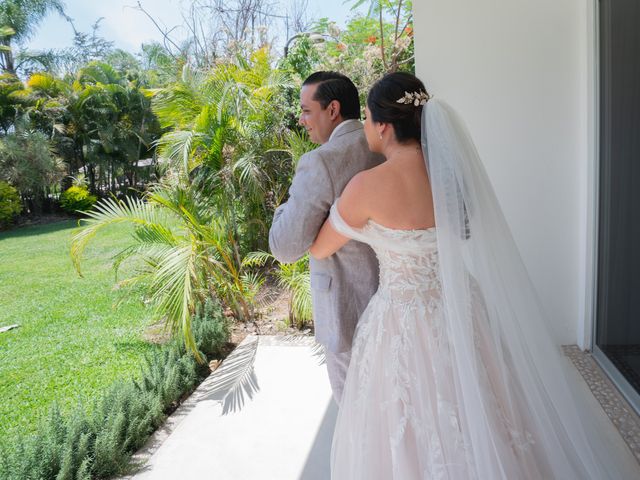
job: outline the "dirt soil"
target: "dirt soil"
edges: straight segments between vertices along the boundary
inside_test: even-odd
[[[257,314],[254,320],[249,322],[233,321],[229,346],[231,350],[249,335],[276,335],[280,336],[297,335],[314,336],[313,324],[300,329],[294,326],[288,325],[289,292],[279,287],[273,281],[267,281],[263,286],[256,299],[257,309]],[[148,342],[157,343],[164,343],[169,339],[170,333],[165,330],[163,322],[159,322],[146,328],[143,338]],[[228,308],[224,313],[227,317],[232,318],[231,312]]]
[[[289,302],[290,296],[289,292],[279,287],[272,282],[265,282],[257,298],[257,306],[258,314],[254,321],[246,322],[235,322],[232,331],[232,335],[231,342],[237,345],[248,335],[278,335],[282,336],[291,335],[302,335],[313,336],[313,324],[299,330],[295,325],[289,325]],[[226,311],[225,315],[231,315],[231,311]]]

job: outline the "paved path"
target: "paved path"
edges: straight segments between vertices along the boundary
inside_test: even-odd
[[[138,480],[180,480],[203,479],[228,480],[327,480],[329,476],[329,456],[337,409],[332,399],[322,349],[309,337],[288,338],[284,337],[250,336],[241,343],[214,373],[210,375],[133,459],[146,465],[131,479]]]
[[[329,480],[329,457],[337,409],[332,399],[322,349],[310,337],[249,336],[239,345],[214,373],[209,376],[133,459],[143,467],[127,480]],[[573,381],[579,383],[583,395],[589,397],[589,411],[584,415],[597,415],[596,431],[587,433],[601,438],[613,447],[621,480],[640,479],[640,468],[618,432],[598,403],[576,369],[572,371]]]

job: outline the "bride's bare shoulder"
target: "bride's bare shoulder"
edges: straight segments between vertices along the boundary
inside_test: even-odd
[[[362,171],[357,174],[349,181],[341,195],[340,203],[346,208],[350,210],[356,210],[360,213],[369,215],[371,208],[375,206],[386,194],[388,187],[385,183],[385,171],[381,165],[370,169]]]
[[[347,196],[350,197],[366,197],[374,193],[377,188],[378,188],[383,177],[384,170],[380,170],[383,164],[360,172],[353,177],[347,184],[341,197]]]

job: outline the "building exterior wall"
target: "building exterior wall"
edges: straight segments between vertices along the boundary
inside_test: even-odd
[[[494,0],[488,3],[469,0],[421,0],[414,2],[416,72],[431,93],[451,104],[467,122],[544,308],[557,325],[557,340],[564,344],[577,343],[584,348],[590,345],[592,252],[595,156],[594,137],[595,100],[593,0]]]

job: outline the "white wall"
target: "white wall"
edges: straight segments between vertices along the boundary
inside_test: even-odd
[[[590,185],[591,125],[589,121],[592,86],[589,40],[594,36],[589,21],[593,2],[577,0],[495,0],[480,2],[476,0],[415,0],[414,5],[416,72],[430,92],[450,103],[466,120],[488,172],[543,305],[557,323],[560,342],[586,344],[588,332],[585,291],[588,291],[585,259],[589,245],[586,239],[590,213],[587,208]]]

